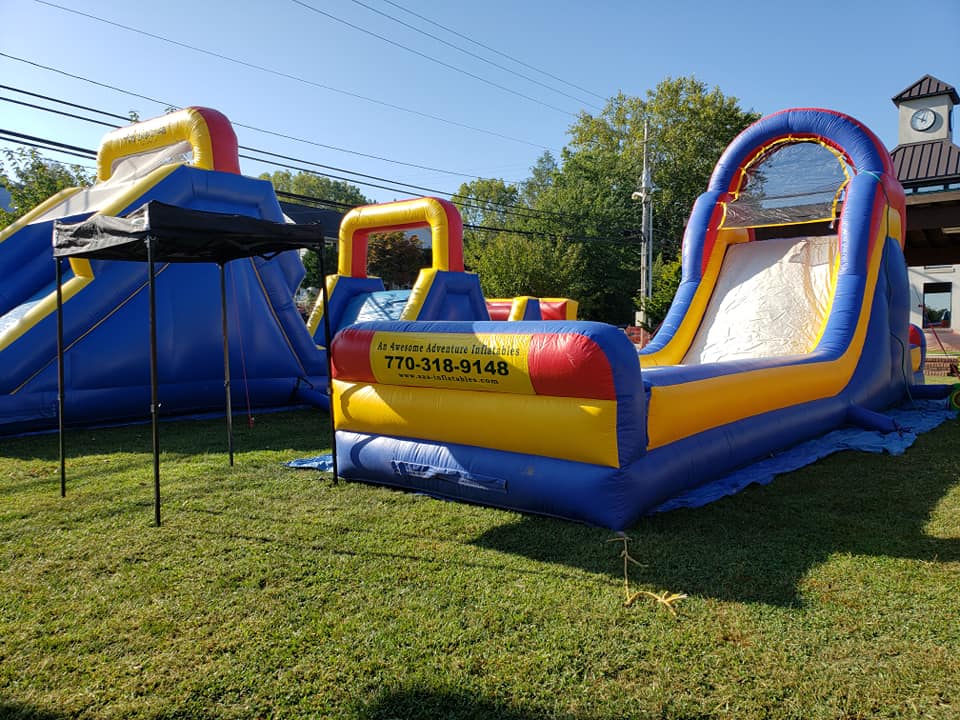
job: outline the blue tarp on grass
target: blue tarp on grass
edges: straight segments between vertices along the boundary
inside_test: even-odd
[[[736,493],[752,484],[768,484],[778,475],[794,471],[836,452],[849,450],[900,455],[915,442],[918,435],[933,429],[948,420],[956,417],[957,412],[942,400],[918,400],[906,406],[890,409],[882,414],[894,420],[900,430],[888,434],[855,427],[841,428],[735,471],[714,482],[673,498],[654,508],[650,514],[682,508],[696,508]]]
[[[714,482],[673,498],[651,510],[651,514],[682,508],[697,508],[738,492],[752,484],[769,484],[776,476],[799,469],[833,453],[845,450],[856,450],[874,453],[903,454],[915,441],[918,435],[928,431],[957,416],[957,412],[942,400],[918,400],[906,406],[889,410],[882,414],[893,420],[899,430],[888,434],[855,427],[841,428],[735,471]],[[315,457],[293,460],[285,463],[286,467],[332,472],[332,456],[328,454]]]

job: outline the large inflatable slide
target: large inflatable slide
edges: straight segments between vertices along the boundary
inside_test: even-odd
[[[56,427],[57,378],[55,267],[52,254],[52,233],[54,221],[76,222],[95,214],[122,216],[153,200],[185,208],[285,222],[271,183],[240,176],[236,137],[226,117],[208,108],[191,108],[109,132],[98,151],[98,179],[92,187],[66,189],[0,233],[0,435]],[[63,284],[66,400],[65,419],[70,424],[121,422],[147,418],[150,399],[147,270],[145,263],[71,259]],[[284,405],[296,400],[326,405],[327,372],[323,350],[316,346],[292,299],[305,272],[297,252],[286,252],[270,259],[256,258],[234,261],[225,266],[234,407]],[[163,264],[157,270],[157,319],[161,412],[167,415],[224,409],[224,391],[219,274],[215,264]]]
[[[343,476],[466,501],[579,520],[621,531],[663,501],[705,484],[734,469],[849,423],[890,430],[883,410],[922,390],[923,341],[908,325],[908,279],[903,255],[904,197],[885,148],[867,128],[845,114],[801,108],[765,117],[739,135],[720,158],[706,192],[696,202],[684,237],[682,282],[667,318],[651,344],[639,354],[620,329],[596,322],[490,321],[475,278],[460,270],[459,219],[443,201],[427,200],[430,210],[386,206],[346,216],[341,242],[340,274],[333,278],[329,312],[352,317],[332,342],[333,398],[339,468]],[[376,315],[358,277],[354,299],[335,288],[365,264],[363,233],[372,226],[410,227],[430,224],[441,247],[441,264],[421,277],[397,316]]]

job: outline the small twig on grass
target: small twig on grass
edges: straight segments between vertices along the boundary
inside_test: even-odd
[[[674,606],[679,600],[685,599],[689,596],[684,593],[672,593],[666,590],[659,595],[649,591],[641,590],[631,593],[629,583],[628,569],[630,563],[643,567],[644,566],[629,554],[628,544],[630,539],[625,533],[619,533],[617,537],[611,539],[606,542],[623,542],[623,547],[619,556],[623,558],[624,574],[624,588],[625,596],[624,607],[629,607],[641,596],[650,597],[666,608],[675,618],[678,615]]]
[[[628,608],[636,599],[642,595],[648,596],[664,606],[675,618],[677,614],[674,604],[680,600],[685,599],[689,596],[684,593],[671,593],[665,591],[659,595],[649,591],[643,590],[639,590],[630,597],[623,605]]]

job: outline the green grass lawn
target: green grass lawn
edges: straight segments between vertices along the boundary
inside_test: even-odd
[[[925,435],[901,458],[845,452],[707,507],[653,516],[631,531],[630,589],[688,594],[676,604],[677,617],[646,595],[625,608],[622,547],[607,530],[452,503],[285,469],[281,462],[329,449],[325,414],[300,411],[259,416],[253,429],[238,427],[236,466],[226,466],[222,421],[177,422],[162,425],[163,526],[153,527],[149,426],[68,433],[68,497],[59,497],[55,435],[0,441],[0,718],[507,718],[959,718],[960,710],[960,423],[954,420]]]

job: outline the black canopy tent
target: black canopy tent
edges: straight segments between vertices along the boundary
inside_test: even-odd
[[[64,422],[64,401],[65,397],[62,280],[62,259],[77,258],[147,262],[148,269],[151,394],[155,524],[160,525],[159,418],[155,277],[155,263],[216,263],[219,268],[224,361],[224,379],[229,461],[233,465],[233,438],[225,275],[225,264],[236,259],[254,257],[270,258],[280,252],[303,248],[315,249],[319,256],[321,277],[325,277],[323,254],[324,235],[322,226],[285,224],[243,216],[185,209],[152,200],[124,217],[96,215],[85,221],[71,224],[55,222],[53,234],[53,252],[56,268],[57,303],[58,413],[59,431],[61,496],[66,493]],[[334,481],[338,475],[332,407],[330,413]],[[330,338],[329,318],[324,313],[325,337]],[[332,382],[330,353],[327,352],[328,383]],[[326,285],[321,282],[322,303],[327,306]]]

